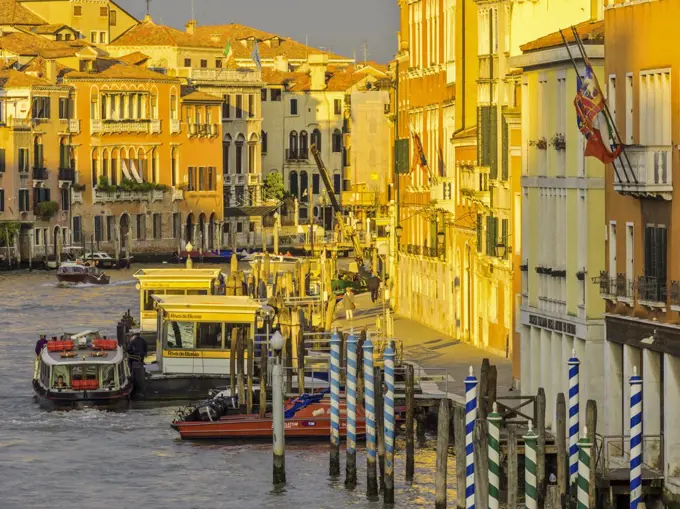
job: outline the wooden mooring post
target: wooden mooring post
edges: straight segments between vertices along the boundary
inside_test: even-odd
[[[237,327],[233,327],[231,331],[230,358],[230,391],[232,397],[236,395],[237,360],[238,331]]]
[[[596,482],[595,454],[597,450],[596,443],[597,417],[597,406],[595,400],[591,399],[587,401],[586,408],[586,418],[587,438],[592,447],[593,452],[591,457],[589,487],[590,485],[589,496],[589,507],[595,509],[597,500],[595,487]]]
[[[507,428],[508,433],[507,446],[507,504],[507,509],[518,509],[518,485],[519,481],[518,474],[518,435],[516,425],[508,425]]]
[[[466,506],[465,489],[466,485],[465,464],[466,453],[465,442],[465,408],[458,406],[454,406],[454,436],[456,464],[456,479],[457,505],[457,509],[464,509]]]
[[[247,368],[247,413],[252,415],[253,409],[253,383],[254,361],[254,338],[248,337],[249,338],[244,338],[247,343],[247,351],[248,357],[246,362]]]
[[[536,431],[538,436],[536,450],[536,482],[538,507],[543,509],[545,502],[546,479],[545,472],[545,466],[546,422],[546,398],[544,389],[542,387],[538,389],[536,400],[537,413],[536,418]]]
[[[244,344],[245,340],[243,332],[239,328],[237,336],[237,375],[238,395],[239,407],[242,411],[247,404],[245,390],[245,382],[244,378],[245,368],[244,356],[245,352]]]
[[[484,358],[481,365],[480,375],[477,396],[478,400],[477,405],[477,418],[486,421],[488,405],[488,394],[489,380],[490,362],[488,358]]]
[[[560,498],[563,504],[566,503],[568,487],[568,463],[566,433],[566,423],[567,419],[566,410],[566,401],[564,393],[558,393],[556,401],[556,424],[555,428],[557,455],[557,485]]]
[[[384,409],[383,386],[383,381],[381,368],[375,366],[375,372],[374,376],[375,384],[375,399],[376,421],[377,448],[378,454],[379,479],[380,490],[384,490],[385,456],[384,425]]]
[[[260,377],[259,414],[260,418],[264,419],[267,407],[267,387],[268,365],[268,351],[266,343],[262,343],[260,353]]]
[[[447,467],[450,423],[449,412],[449,399],[442,398],[439,405],[438,416],[437,442],[436,459],[435,484],[435,509],[446,509],[447,505]],[[411,432],[411,444],[413,441],[413,436]]]
[[[474,429],[474,449],[475,471],[475,508],[488,509],[489,484],[488,457],[488,422],[486,418],[484,419],[477,419]]]
[[[414,457],[415,452],[414,435],[414,366],[410,364],[406,366],[406,386],[405,390],[406,402],[406,424],[405,428],[406,438],[406,456],[405,477],[407,482],[413,482],[415,464]],[[446,413],[447,427],[449,422],[448,399],[442,399],[442,403],[446,403],[447,409]],[[440,414],[439,419],[442,420],[442,412],[440,403]],[[446,438],[448,445],[448,431],[447,429]],[[439,422],[439,429],[443,425]]]

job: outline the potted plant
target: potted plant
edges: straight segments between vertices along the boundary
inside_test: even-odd
[[[555,148],[555,150],[562,151],[566,150],[566,140],[564,134],[560,133],[556,133],[551,139],[549,144]]]
[[[76,191],[81,192],[85,190],[87,185],[79,183],[75,183],[71,186],[74,191]]]
[[[58,206],[57,202],[53,201],[44,201],[37,204],[36,211],[37,216],[44,220],[48,220],[55,215],[58,210]]]
[[[576,273],[576,276],[579,281],[583,281],[585,280],[585,276],[586,272],[584,271],[580,271]]]
[[[529,271],[528,270],[528,264],[525,263],[525,264],[520,265],[520,271],[525,272]]]
[[[538,149],[541,150],[546,150],[548,145],[547,141],[545,137],[542,137],[536,140],[530,140],[529,143],[530,146],[534,146]]]

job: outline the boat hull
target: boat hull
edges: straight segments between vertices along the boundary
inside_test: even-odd
[[[62,392],[47,390],[34,379],[33,383],[36,399],[40,407],[47,410],[73,410],[89,408],[95,408],[109,410],[118,410],[127,409],[129,405],[132,388],[132,384],[129,383],[126,387],[118,391],[76,391]]]
[[[109,284],[111,278],[107,275],[103,275],[99,278],[89,274],[58,274],[57,278],[59,282],[76,283],[103,284]]]

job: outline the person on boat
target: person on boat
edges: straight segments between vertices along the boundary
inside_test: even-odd
[[[127,348],[128,357],[133,378],[134,389],[133,390],[135,395],[142,398],[144,397],[145,383],[146,381],[144,365],[144,359],[148,353],[148,345],[141,335],[137,333],[129,344]]]
[[[344,295],[342,301],[345,312],[345,316],[346,320],[351,321],[353,320],[353,311],[355,308],[354,297],[352,291],[350,287],[346,287]]]
[[[37,342],[35,346],[35,350],[36,356],[39,356],[43,348],[48,342],[46,335],[42,334]]]
[[[62,375],[59,375],[55,384],[55,387],[58,388],[66,388],[67,386]]]

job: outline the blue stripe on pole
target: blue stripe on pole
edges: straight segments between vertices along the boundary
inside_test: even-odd
[[[339,438],[340,420],[339,416],[340,396],[340,345],[341,341],[337,330],[331,337],[331,443],[335,446],[339,446]]]
[[[364,378],[365,411],[366,431],[366,443],[367,455],[374,460],[376,456],[376,436],[375,413],[374,369],[373,352],[374,348],[370,338],[366,338],[363,346]]]
[[[466,499],[465,504],[466,509],[474,509],[475,505],[474,495],[475,491],[475,477],[473,433],[475,421],[477,416],[477,380],[474,376],[472,367],[470,367],[469,376],[464,380],[465,390],[465,432],[466,466],[465,495]]]

